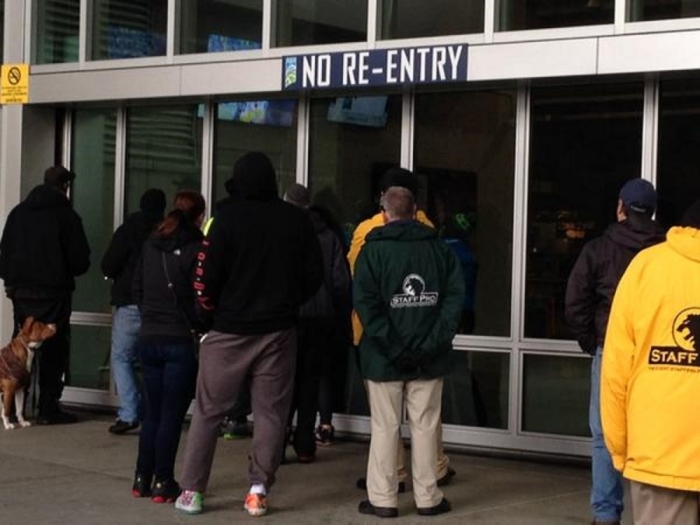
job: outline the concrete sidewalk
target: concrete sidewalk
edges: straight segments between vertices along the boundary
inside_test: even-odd
[[[249,518],[241,508],[247,487],[246,474],[248,440],[219,441],[210,486],[205,498],[205,512],[198,516],[188,516],[175,511],[172,505],[153,504],[149,499],[134,499],[130,493],[138,440],[137,435],[113,436],[107,432],[111,417],[82,412],[80,423],[74,425],[30,428],[11,431],[0,430],[0,525],[91,525],[162,524],[217,525],[258,522],[268,524],[353,524],[386,522],[380,519],[359,514],[356,505],[366,495],[354,487],[355,480],[365,472],[368,443],[344,441],[319,450],[317,462],[307,465],[296,464],[292,448],[286,453],[290,463],[279,468],[279,480],[269,496],[270,513],[264,518]],[[540,525],[590,524],[588,501],[590,477],[588,467],[565,466],[451,453],[450,458],[458,474],[444,492],[453,505],[453,512],[435,517],[420,517],[415,514],[411,492],[400,495],[399,518],[389,522],[405,524]],[[187,436],[185,430],[180,447],[180,456]],[[622,524],[632,523],[628,514]]]

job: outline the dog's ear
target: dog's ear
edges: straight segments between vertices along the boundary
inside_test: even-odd
[[[31,327],[35,320],[33,316],[28,316],[25,320],[22,326],[21,331],[23,332],[27,332]]]

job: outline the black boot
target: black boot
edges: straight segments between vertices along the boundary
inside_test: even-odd
[[[181,490],[177,482],[173,478],[165,480],[156,480],[153,486],[152,497],[153,502],[158,503],[171,503],[175,501],[180,494]]]
[[[152,493],[151,485],[152,483],[152,475],[147,475],[136,472],[132,488],[132,495],[135,497],[150,497]]]

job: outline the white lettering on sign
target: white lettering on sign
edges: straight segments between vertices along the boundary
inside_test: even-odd
[[[446,54],[446,50],[443,46],[438,48],[434,48],[433,52],[432,71],[432,80],[434,81],[438,78],[443,81],[446,80],[445,72],[444,67],[447,59]]]
[[[305,56],[303,59],[303,71],[302,86],[306,88],[321,87],[328,87],[331,83],[331,56],[327,54],[325,55],[317,55]]]
[[[414,73],[415,49],[409,49],[407,54],[406,50],[402,50],[401,57],[401,81],[404,83],[408,82],[412,83],[414,80]]]
[[[457,80],[458,65],[462,52],[463,48],[460,46],[448,46],[448,51],[450,60],[451,68],[451,80]]]
[[[359,73],[358,84],[365,85],[369,84],[369,80],[367,76],[369,65],[367,61],[369,57],[369,52],[365,51],[359,53]]]
[[[319,87],[326,87],[330,86],[331,82],[331,55],[320,55],[318,58],[319,72],[318,83]]]
[[[426,81],[427,61],[426,59],[429,52],[430,54],[430,48],[421,48],[416,51],[419,56],[419,60],[420,68],[419,81],[423,82]]]
[[[352,53],[344,53],[343,56],[343,85],[355,85],[356,83],[355,68],[356,70],[356,55]]]

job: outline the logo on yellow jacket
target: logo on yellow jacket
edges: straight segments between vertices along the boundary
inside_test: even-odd
[[[652,346],[648,361],[649,365],[668,365],[690,367],[700,367],[700,307],[691,307],[683,310],[675,317],[672,329],[673,339],[677,346]]]

